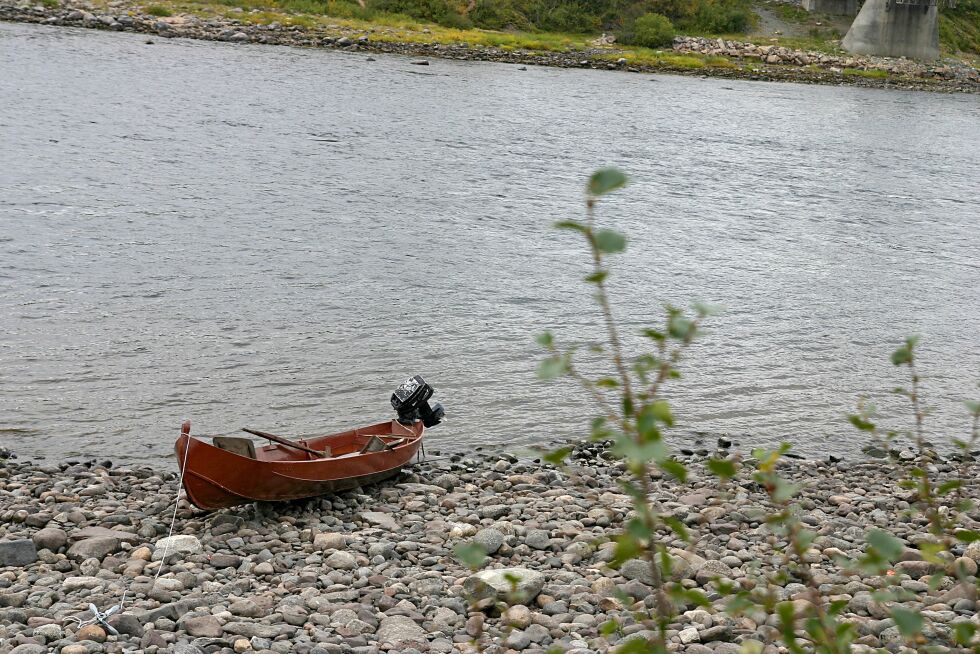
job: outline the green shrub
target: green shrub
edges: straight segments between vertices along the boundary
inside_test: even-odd
[[[635,20],[625,42],[649,48],[657,48],[671,45],[675,34],[674,26],[666,16],[654,13],[649,13],[641,16]]]
[[[724,34],[745,32],[753,25],[754,17],[747,0],[650,0],[651,11],[667,16],[680,31],[694,33]]]
[[[145,12],[150,15],[160,17],[170,17],[172,14],[171,10],[165,7],[158,5],[151,5],[145,8]]]
[[[530,30],[534,27],[529,21],[525,13],[515,6],[515,3],[509,0],[477,0],[473,9],[468,15],[469,19],[478,27],[486,29],[497,30],[515,29],[525,31]]]
[[[458,4],[450,0],[369,0],[366,7],[373,11],[382,12],[390,14],[400,14],[416,19],[428,21],[449,27],[460,28],[467,28],[472,26],[469,20],[461,13]]]
[[[959,0],[955,8],[941,8],[939,15],[939,31],[941,44],[947,49],[953,52],[963,52],[980,54],[980,0]]]

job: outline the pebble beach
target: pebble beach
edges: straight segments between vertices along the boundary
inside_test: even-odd
[[[21,654],[294,652],[301,654],[451,653],[467,652],[543,654],[554,647],[571,654],[611,652],[627,640],[651,636],[644,614],[654,603],[647,564],[636,559],[612,569],[613,539],[632,509],[618,482],[626,473],[601,444],[578,444],[565,469],[500,453],[443,454],[409,468],[387,483],[327,498],[286,504],[249,505],[207,514],[179,500],[172,538],[168,538],[178,487],[176,471],[151,467],[114,468],[108,461],[51,465],[0,459],[0,652]],[[898,456],[858,461],[784,461],[779,473],[802,486],[797,502],[802,523],[819,534],[806,555],[822,601],[846,600],[842,618],[856,625],[858,652],[883,647],[895,653],[906,648],[888,608],[871,595],[887,581],[842,570],[838,560],[861,555],[869,528],[886,529],[906,547],[889,580],[903,589],[903,605],[922,614],[929,643],[945,648],[958,621],[978,622],[975,578],[980,547],[967,546],[947,568],[967,573],[965,581],[946,575],[937,589],[926,582],[943,568],[923,560],[917,546],[929,538],[924,519],[910,511],[912,497],[898,485],[908,472]],[[785,653],[774,618],[761,613],[729,618],[716,584],[727,580],[746,590],[765,586],[803,611],[815,596],[791,574],[776,585],[765,579],[782,567],[785,542],[762,522],[773,509],[764,491],[746,473],[722,486],[704,470],[702,455],[684,456],[692,472],[686,483],[655,477],[651,494],[660,510],[681,520],[689,529],[689,543],[665,533],[661,535],[673,559],[671,578],[686,588],[703,590],[713,603],[708,608],[680,607],[668,633],[671,650],[693,654],[734,654],[747,639],[760,642],[766,654]],[[978,468],[934,456],[920,464],[937,476],[976,475]],[[453,556],[456,546],[476,542],[490,554],[476,573]],[[89,603],[104,611],[124,599],[124,609],[107,620],[118,636],[99,625],[77,626],[90,618]],[[601,628],[611,619],[621,623],[615,634]],[[963,517],[964,528],[977,528],[974,515]],[[740,458],[726,447],[712,454]],[[520,578],[515,593],[508,576]]]

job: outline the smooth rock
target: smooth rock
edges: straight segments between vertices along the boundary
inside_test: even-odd
[[[0,567],[21,567],[29,565],[38,560],[37,551],[37,547],[32,539],[18,539],[14,540],[0,541]]]

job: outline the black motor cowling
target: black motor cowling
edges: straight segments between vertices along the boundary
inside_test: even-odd
[[[440,423],[444,415],[444,408],[439,404],[430,407],[429,401],[435,390],[425,382],[421,376],[416,375],[407,380],[396,389],[391,398],[391,404],[398,414],[398,422],[409,426],[421,420],[427,429]]]

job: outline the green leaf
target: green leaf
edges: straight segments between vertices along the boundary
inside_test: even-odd
[[[686,542],[689,542],[690,538],[687,530],[685,526],[678,518],[671,516],[663,516],[662,518],[665,524],[681,539]]]
[[[564,447],[553,451],[549,452],[542,457],[544,461],[560,467],[564,465],[566,459],[573,451],[573,447]]]
[[[714,475],[722,479],[729,479],[735,476],[736,472],[736,467],[734,462],[726,459],[709,459],[707,463],[708,470]]]
[[[601,196],[623,187],[627,184],[628,180],[627,176],[616,168],[603,168],[593,173],[589,180],[587,189],[590,196]]]
[[[644,329],[641,333],[645,336],[657,342],[662,342],[666,339],[666,335],[662,332],[657,330],[649,329]]]
[[[649,405],[649,406],[655,418],[669,427],[674,425],[674,420],[669,403],[664,400],[658,400]]]
[[[691,337],[695,328],[694,322],[678,313],[670,316],[668,322],[668,332],[671,337],[680,340],[685,340]]]
[[[977,627],[975,624],[968,622],[959,622],[953,626],[955,641],[962,646],[968,646],[976,633]]]
[[[538,377],[543,380],[549,380],[557,378],[564,375],[567,371],[567,361],[565,357],[559,356],[554,356],[541,361],[538,370]]]
[[[687,468],[681,463],[674,459],[666,459],[658,462],[658,467],[675,478],[682,483],[686,482],[687,476]]]
[[[553,226],[558,229],[566,229],[584,233],[588,231],[588,226],[577,221],[569,220],[564,221],[557,221]]]
[[[891,616],[896,624],[901,634],[907,638],[910,638],[920,633],[923,625],[923,619],[920,613],[898,606],[892,607]]]
[[[484,564],[487,558],[485,549],[480,545],[476,543],[467,543],[458,545],[454,549],[454,553],[457,559],[472,570],[476,570]]]
[[[611,378],[604,378],[600,379],[595,382],[596,386],[604,388],[616,388],[620,386],[619,380],[609,377]]]
[[[936,493],[939,497],[940,496],[947,494],[953,490],[960,488],[963,484],[962,480],[956,480],[948,481],[942,484],[937,488]]]
[[[535,337],[536,342],[540,345],[547,348],[551,348],[553,345],[553,334],[549,331],[545,331]]]
[[[615,649],[615,654],[653,654],[658,651],[653,644],[649,643],[644,638],[634,638],[627,641]]]
[[[617,567],[626,561],[637,557],[642,550],[641,544],[631,534],[622,534],[616,538],[616,545],[614,549],[612,562],[613,567]]]
[[[782,479],[777,477],[774,481],[774,490],[772,493],[773,500],[777,502],[786,502],[793,498],[801,488],[801,485],[789,483]]]
[[[702,318],[718,315],[722,313],[722,309],[720,306],[703,303],[695,303],[693,307],[697,315]]]
[[[592,283],[599,284],[605,281],[609,274],[607,270],[602,270],[591,274],[586,276],[584,279],[587,283]]]
[[[613,230],[607,229],[600,229],[595,234],[595,246],[600,252],[608,254],[616,253],[624,251],[626,247],[626,237],[622,234]]]
[[[901,556],[904,546],[900,540],[885,531],[876,529],[869,532],[866,538],[868,544],[884,557],[890,561],[895,561]]]
[[[610,619],[601,625],[599,631],[601,635],[607,637],[612,635],[616,633],[620,630],[621,626],[618,621],[614,619]]]
[[[955,538],[961,542],[970,543],[980,540],[980,533],[975,531],[962,529],[963,530],[957,530],[954,534]]]
[[[904,364],[911,363],[913,358],[912,351],[907,345],[902,345],[893,352],[891,356],[891,362],[897,366]]]
[[[980,414],[980,401],[967,401],[963,403],[968,409],[971,415],[977,416],[976,415]]]
[[[871,432],[876,429],[876,425],[859,415],[849,415],[848,418],[849,422],[859,430]]]

